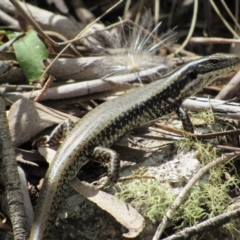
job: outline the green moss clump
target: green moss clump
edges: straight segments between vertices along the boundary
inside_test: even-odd
[[[141,180],[135,180],[126,184],[118,183],[119,192],[115,195],[126,202],[130,202],[132,206],[141,212],[141,214],[149,219],[153,222],[159,222],[162,218],[166,210],[173,201],[176,195],[172,192],[168,190],[171,187],[169,186],[164,187],[157,184],[155,180],[150,179],[146,180],[145,178]]]

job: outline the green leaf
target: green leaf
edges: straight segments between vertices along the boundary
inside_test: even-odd
[[[15,52],[16,57],[19,64],[26,78],[30,81],[38,80],[41,76],[43,72],[45,67],[42,61],[48,57],[48,52],[45,46],[39,38],[34,30],[31,30],[27,32],[25,36],[16,41],[13,45]],[[13,32],[12,33],[8,33],[9,40],[15,37],[20,33]]]

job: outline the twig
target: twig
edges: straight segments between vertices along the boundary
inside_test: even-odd
[[[176,129],[170,127],[165,125],[160,124],[156,124],[158,127],[166,131],[169,131],[176,134],[186,137],[190,137],[198,139],[214,138],[215,137],[229,135],[240,135],[240,129],[224,131],[225,132],[217,132],[202,134],[195,134],[191,133]]]
[[[190,43],[192,44],[195,43],[200,44],[198,43],[207,44],[212,44],[210,43],[219,44],[230,44],[235,43],[240,44],[240,40],[238,39],[219,38],[215,37],[193,37],[190,39]]]
[[[130,6],[131,4],[131,0],[127,0],[125,4],[123,15],[124,16],[126,16],[128,11],[129,11]]]
[[[224,101],[213,99],[212,98],[209,102],[206,98],[191,98],[184,101],[185,102],[181,105],[185,108],[194,112],[202,110],[209,110],[210,106],[209,103],[210,102],[212,108],[215,114],[222,115],[225,117],[233,119],[240,119],[240,105],[237,103]]]
[[[237,24],[239,20],[239,0],[238,0],[236,1],[235,2],[235,17]],[[235,31],[237,31],[237,26],[235,23]]]
[[[215,4],[213,0],[209,0],[212,6],[219,17],[227,28],[233,35],[234,37],[239,39],[240,38],[238,34],[235,32],[224,18]]]
[[[144,3],[144,0],[140,0],[137,4],[138,4],[138,8],[134,23],[137,25],[139,24],[139,21],[141,17],[141,14]]]
[[[40,90],[39,95],[38,94],[34,100],[35,101],[37,101],[35,102],[39,101],[44,94],[49,88],[52,83],[55,79],[52,75],[50,75],[47,80],[45,84],[44,83],[44,87]]]
[[[4,51],[5,49],[10,47],[13,43],[22,37],[25,36],[25,33],[21,33],[15,37],[7,42],[5,44],[1,45],[0,50],[0,52]]]
[[[158,24],[159,20],[160,6],[160,2],[159,0],[155,0],[154,3],[154,26],[156,27]],[[155,37],[157,37],[157,32],[155,32]]]
[[[172,19],[174,15],[174,11],[177,1],[175,0],[173,0],[171,6],[169,17],[168,22],[168,28],[169,30],[172,22]]]
[[[238,208],[238,209],[221,214],[215,217],[211,218],[196,225],[191,227],[188,227],[177,233],[169,237],[162,239],[165,240],[180,240],[189,238],[195,235],[209,231],[215,228],[223,225],[229,222],[234,219],[239,218],[240,218],[240,208]]]
[[[191,189],[199,179],[205,175],[209,170],[221,164],[239,156],[240,156],[240,152],[233,152],[235,153],[230,153],[222,155],[222,156],[214,161],[211,162],[200,169],[190,180],[183,189],[169,208],[166,213],[157,229],[157,230],[154,235],[153,240],[159,240],[163,232],[166,227],[168,222],[171,218],[173,214],[176,210],[183,202],[186,198],[188,194]]]
[[[29,23],[31,23],[38,33],[43,37],[56,46],[58,46],[56,42],[52,40],[49,36],[44,33],[40,26],[36,23],[32,17],[27,14],[26,13],[17,0],[9,0],[23,16]]]
[[[26,12],[30,12],[31,15],[42,29],[44,30],[53,31],[57,32],[63,35],[68,39],[71,39],[76,36],[83,27],[84,27],[82,23],[77,23],[79,24],[74,23],[68,18],[62,15],[54,13],[32,5],[27,3],[23,3],[22,1],[18,1],[18,2],[24,10]],[[0,7],[3,11],[15,16],[19,14],[19,13],[16,7],[15,8],[9,0],[1,0],[0,3]]]
[[[225,100],[230,99],[238,94],[240,87],[240,70],[227,84],[218,94],[215,98],[216,99]]]
[[[198,9],[198,0],[194,0],[194,7],[192,20],[190,29],[187,36],[185,40],[182,44],[175,52],[175,54],[177,54],[182,50],[183,50],[185,46],[186,46],[190,39],[193,33],[193,31],[195,27],[197,15]]]
[[[236,27],[239,29],[240,29],[240,26],[237,20],[233,15],[227,5],[224,0],[221,0],[222,3],[224,7],[234,22]]]

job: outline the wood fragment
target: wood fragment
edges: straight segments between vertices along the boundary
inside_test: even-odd
[[[0,132],[1,158],[1,172],[3,176],[9,212],[13,228],[14,238],[16,240],[22,240],[28,238],[29,231],[24,207],[23,194],[22,195],[20,180],[17,168],[17,165],[15,157],[15,153],[12,144],[10,136],[9,131],[5,110],[4,100],[1,97],[0,102],[1,115],[0,118]]]
[[[239,95],[240,85],[240,71],[237,72],[237,73],[228,83],[218,94],[215,98],[216,99],[223,100],[227,100],[233,98],[237,95]]]

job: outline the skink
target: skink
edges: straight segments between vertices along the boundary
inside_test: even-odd
[[[37,205],[33,224],[30,235],[30,240],[54,239],[52,232],[59,206],[69,187],[70,181],[74,178],[81,167],[91,160],[91,156],[97,146],[109,147],[121,137],[133,128],[149,121],[153,120],[177,110],[185,99],[195,94],[205,86],[209,84],[219,76],[230,71],[240,68],[240,59],[237,55],[223,54],[215,54],[191,62],[177,69],[168,75],[161,79],[139,88],[114,100],[106,102],[102,104],[83,117],[70,132],[60,147],[55,157],[46,174],[44,182]]]

